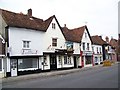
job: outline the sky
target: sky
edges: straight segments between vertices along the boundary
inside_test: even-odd
[[[0,8],[18,13],[23,12],[21,13],[27,14],[27,10],[31,8],[34,17],[37,17],[44,20],[48,18],[53,15],[55,15],[58,21],[62,27],[63,27],[65,23],[66,25],[69,29],[71,29],[83,26],[83,25],[87,25],[89,31],[91,36],[94,35],[101,35],[103,38],[104,40],[105,36],[108,36],[111,40],[111,37],[118,39],[118,3],[120,0],[0,0]]]

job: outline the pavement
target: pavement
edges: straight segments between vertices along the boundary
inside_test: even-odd
[[[72,73],[86,71],[91,69],[100,68],[98,67],[103,67],[103,65],[101,64],[99,65],[97,65],[89,67],[77,68],[66,70],[59,70],[47,72],[43,72],[35,74],[21,75],[22,76],[10,77],[4,78],[2,79],[2,83],[17,82],[15,81],[25,80],[34,79],[46,77],[50,76],[63,75],[69,74]]]

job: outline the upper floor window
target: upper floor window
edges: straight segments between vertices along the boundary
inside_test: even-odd
[[[52,38],[52,46],[55,46],[56,48],[57,44],[57,38]]]
[[[30,48],[30,41],[23,41],[23,48]]]
[[[83,41],[83,50],[85,50],[85,43]]]
[[[99,50],[100,54],[102,52],[100,47]]]
[[[55,23],[52,23],[52,29],[53,29],[57,28],[55,27]]]
[[[97,53],[99,53],[98,50],[98,46],[97,49]]]
[[[87,50],[89,50],[89,43],[87,43]]]
[[[85,33],[85,38],[87,38],[87,33]]]
[[[94,53],[94,47],[92,45],[92,50]]]

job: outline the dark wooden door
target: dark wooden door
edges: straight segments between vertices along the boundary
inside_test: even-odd
[[[77,63],[76,56],[74,56],[74,68],[77,68]]]
[[[56,55],[54,54],[50,54],[50,70],[56,70],[57,68],[57,62]]]

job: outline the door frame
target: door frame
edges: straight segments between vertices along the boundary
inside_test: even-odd
[[[10,59],[10,66],[11,76],[18,76],[18,59]],[[11,64],[12,60],[15,60],[16,62],[16,72],[15,70],[16,74],[17,75],[12,75],[13,71],[12,73],[12,68],[13,66]]]
[[[50,62],[50,70],[57,70],[57,56],[54,52],[54,54],[49,54]],[[54,60],[55,64],[51,64],[51,61]]]
[[[74,56],[74,68],[77,68],[77,58],[78,57]]]

